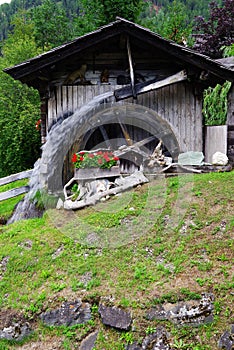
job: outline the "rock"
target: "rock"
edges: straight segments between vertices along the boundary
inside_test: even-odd
[[[221,349],[232,350],[234,346],[234,337],[233,328],[232,330],[233,325],[232,324],[231,331],[232,332],[225,331],[220,338],[219,342],[218,343],[218,347]]]
[[[197,152],[189,151],[191,152],[187,152],[179,154],[178,159],[178,164],[181,165],[187,165],[198,166],[203,165],[204,157],[203,153],[201,152]]]
[[[64,245],[63,244],[53,253],[52,257],[53,261],[55,259],[63,253],[64,249]]]
[[[166,310],[164,309],[162,305],[158,305],[156,308],[152,308],[148,311],[146,315],[146,319],[151,321],[156,320],[166,320],[168,319],[168,315]]]
[[[155,350],[172,350],[172,349],[168,340],[169,336],[168,332],[162,327],[158,327],[155,332],[147,336],[143,341],[142,346],[142,350],[146,350],[150,349]]]
[[[217,165],[226,166],[227,165],[229,160],[228,161],[228,157],[225,154],[220,152],[217,152],[213,154],[212,159],[212,163],[213,165]]]
[[[103,324],[119,329],[124,330],[129,330],[132,322],[131,314],[128,312],[126,312],[119,308],[105,306],[101,304],[99,307],[99,313],[101,317]]]
[[[79,350],[91,350],[95,347],[95,343],[98,335],[98,331],[96,331],[92,333],[87,336],[81,343]]]
[[[60,198],[59,197],[56,207],[56,209],[61,210],[59,209],[63,209],[64,205],[63,200]]]
[[[139,344],[135,343],[131,344],[126,347],[126,350],[142,350],[142,348]]]
[[[0,331],[0,339],[11,340],[19,341],[23,340],[26,336],[30,335],[32,331],[27,322],[23,323],[19,321],[20,322],[15,322],[11,325],[7,327],[5,327],[1,330]]]
[[[6,271],[8,262],[10,258],[11,257],[7,256],[3,258],[0,262],[0,280],[1,280],[3,276]]]
[[[158,306],[157,308],[153,308],[146,314],[146,318],[150,320],[167,320],[179,325],[190,325],[195,326],[203,324],[213,322],[213,302],[214,298],[213,294],[203,293],[202,298],[199,302],[193,301],[186,303],[180,303],[174,304],[176,305],[172,307]]]
[[[91,314],[90,305],[87,303],[82,303],[81,300],[78,300],[74,302],[64,302],[61,307],[61,308],[43,313],[40,316],[41,319],[46,325],[51,326],[62,326],[60,325],[70,326],[80,324],[84,324],[91,319]]]

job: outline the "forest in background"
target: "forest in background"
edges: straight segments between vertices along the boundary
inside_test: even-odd
[[[195,35],[202,36],[202,45],[197,45],[197,50],[214,58],[234,55],[234,0],[224,0],[222,4],[203,2],[189,0],[185,3],[178,0],[168,1],[163,1],[163,6],[158,2],[151,2],[140,0],[66,0],[60,1],[42,0],[12,0],[10,4],[4,4],[0,6],[1,26],[4,22],[8,24],[2,33],[0,61],[0,177],[31,168],[40,155],[40,101],[38,92],[16,81],[3,72],[4,68],[12,66],[51,49],[112,21],[118,16],[131,20],[148,28],[164,37],[173,41],[193,47]],[[223,86],[217,86],[216,90],[209,90],[205,97],[205,118],[207,124],[218,125],[225,123],[227,103],[226,98],[230,83]],[[207,17],[201,15],[193,22],[193,13],[199,14],[199,6],[209,11]],[[219,103],[216,103],[218,97]]]
[[[43,0],[11,0],[11,2],[0,5],[0,41],[6,39],[8,31],[12,29],[11,21],[13,16],[20,10],[26,10],[34,8],[41,5],[43,2]],[[201,16],[207,19],[209,14],[209,5],[211,0],[181,0],[181,3],[184,4],[189,21],[193,21],[196,16]],[[70,21],[71,21],[82,13],[82,2],[75,0],[54,0],[54,2],[64,9],[65,12]],[[156,0],[150,1],[146,0],[143,2],[148,3],[150,10],[157,13],[161,9],[167,9],[172,2],[172,0]],[[142,17],[146,16],[148,14],[143,12]],[[221,0],[218,0],[217,3],[221,4]]]

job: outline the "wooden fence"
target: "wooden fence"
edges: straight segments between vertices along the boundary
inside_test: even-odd
[[[0,186],[8,184],[22,179],[29,178],[30,178],[31,175],[33,170],[28,170],[22,172],[5,177],[0,179]],[[26,193],[29,191],[29,186],[22,186],[0,193],[0,201],[1,201],[18,196],[18,195]]]

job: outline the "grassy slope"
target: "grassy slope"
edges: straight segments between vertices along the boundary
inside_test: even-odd
[[[230,329],[232,313],[233,283],[233,243],[234,221],[233,212],[234,172],[198,175],[187,175],[174,178],[159,180],[92,208],[85,209],[74,214],[48,210],[43,218],[19,222],[8,226],[0,226],[0,263],[4,257],[8,261],[6,269],[0,267],[0,313],[0,321],[5,309],[13,309],[34,320],[35,335],[24,344],[16,345],[0,341],[0,350],[15,349],[31,349],[48,348],[52,343],[55,349],[76,349],[82,338],[93,330],[99,328],[99,333],[96,349],[123,349],[123,343],[139,340],[161,323],[170,331],[174,348],[198,350],[218,350],[217,342],[223,332]],[[172,302],[200,297],[202,292],[212,292],[215,296],[215,318],[212,324],[194,328],[178,328],[162,321],[148,321],[144,318],[146,310],[160,302]],[[93,306],[93,319],[88,325],[70,328],[48,329],[37,321],[37,315],[48,308],[53,308],[61,304],[63,300],[73,300],[80,297],[91,302]],[[110,297],[114,298],[114,304],[132,310],[134,321],[134,331],[120,333],[106,328],[100,324],[96,306],[100,297]],[[1,215],[4,215],[4,207],[9,216],[9,208],[1,203]]]

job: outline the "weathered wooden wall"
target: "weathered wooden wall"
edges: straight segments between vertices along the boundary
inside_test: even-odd
[[[137,96],[137,100],[129,99],[117,103],[114,105],[126,103],[139,104],[149,108],[157,112],[162,119],[168,122],[174,133],[179,143],[181,152],[190,151],[203,151],[202,109],[202,104],[201,99],[195,96],[193,92],[193,88],[188,82],[182,82]],[[113,91],[120,86],[108,85],[93,85],[89,86],[59,86],[51,93],[51,97],[48,102],[48,129],[62,117],[66,117],[71,114],[84,104],[90,101],[96,96],[108,91]]]

